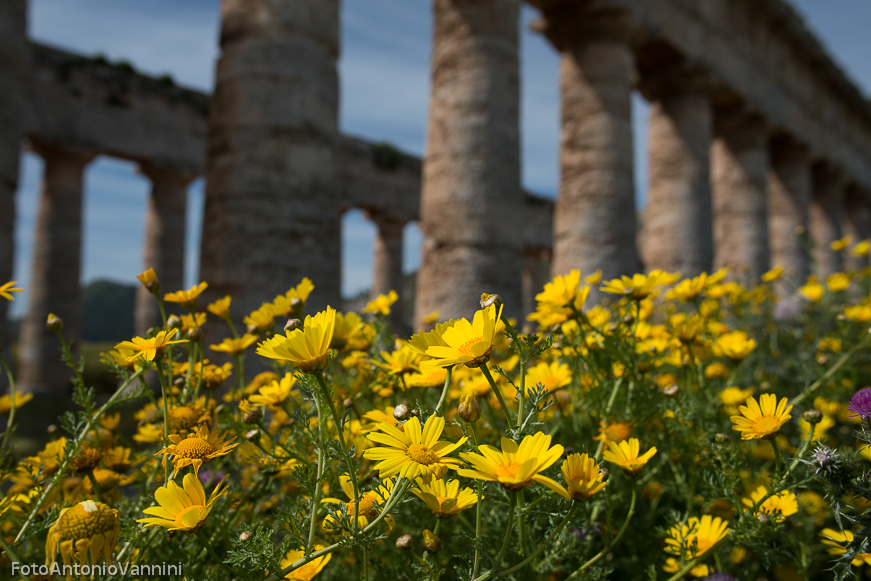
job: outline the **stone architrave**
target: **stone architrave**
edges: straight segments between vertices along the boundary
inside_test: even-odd
[[[847,193],[845,219],[843,225],[843,235],[851,237],[852,242],[849,248],[851,249],[858,243],[871,238],[871,194],[867,190],[852,184]],[[846,252],[845,257],[848,266],[854,270],[858,270],[867,267],[869,263],[867,256],[855,256],[850,252]]]
[[[711,270],[713,258],[712,208],[710,178],[710,151],[713,138],[713,111],[706,80],[698,72],[669,70],[662,73],[661,78],[645,79],[643,91],[650,96],[651,106],[648,132],[649,180],[647,208],[645,212],[641,256],[647,270],[658,269],[670,272],[680,271],[685,278]]]
[[[521,271],[523,194],[520,183],[519,102],[519,0],[434,0],[434,36],[432,58],[432,81],[426,157],[424,162],[420,225],[424,236],[421,267],[418,275],[415,317],[416,326],[430,311],[439,310],[442,319],[473,316],[483,292],[501,294],[507,316],[521,315]]]
[[[162,294],[181,290],[184,284],[184,270],[187,194],[187,186],[195,176],[170,168],[158,167],[152,164],[140,164],[140,172],[152,182],[145,224],[145,236],[143,252],[143,271],[153,267],[160,281]],[[154,296],[147,291],[143,285],[139,284],[136,292],[135,315],[136,334],[144,336],[149,328],[162,323],[158,304]]]
[[[715,124],[716,134],[711,151],[712,195],[714,234],[714,268],[737,267],[740,278],[747,277],[751,280],[758,280],[769,268],[769,255],[766,182],[769,163],[769,142],[767,125],[762,117],[738,112],[718,112]]]
[[[387,294],[392,290],[396,291],[399,297],[396,303],[392,305],[389,319],[394,329],[398,330],[404,325],[404,298],[402,262],[403,258],[403,236],[405,221],[377,212],[368,212],[368,216],[378,226],[374,244],[373,282],[370,294],[372,300],[383,294]]]
[[[33,149],[45,160],[45,167],[36,226],[28,311],[23,321],[21,334],[19,383],[22,390],[39,393],[54,393],[70,384],[71,370],[62,362],[60,343],[54,334],[46,329],[47,316],[52,312],[63,320],[63,334],[67,342],[79,340],[81,308],[80,278],[82,243],[82,214],[83,174],[87,165],[95,156],[89,151],[34,142]]]
[[[808,212],[812,188],[810,157],[807,148],[786,138],[771,140],[771,161],[767,179],[770,258],[771,267],[784,267],[784,279],[804,282],[809,272],[808,237],[807,232]]]
[[[27,5],[25,0],[4,0],[0,5],[0,285],[10,281],[13,275],[14,247],[14,233],[16,213],[15,195],[18,185],[19,161],[22,133],[22,118],[26,103],[29,78],[31,74],[29,43],[26,36]],[[8,301],[0,299],[0,354],[11,344],[7,318]],[[6,377],[1,377],[0,386],[6,385]]]
[[[635,59],[629,40],[631,32],[618,13],[601,16],[584,14],[584,31],[575,30],[569,35],[551,18],[551,29],[545,32],[560,51],[561,121],[560,183],[554,218],[554,242],[551,276],[564,275],[575,268],[587,275],[601,269],[605,280],[638,272],[641,266],[637,252],[631,99],[636,74]]]
[[[200,278],[210,284],[200,301],[205,303],[230,294],[233,298],[232,312],[238,322],[251,311],[309,277],[316,287],[306,306],[310,314],[328,305],[340,307],[341,245],[341,219],[337,165],[339,87],[337,67],[339,52],[339,0],[222,0],[221,55],[217,65],[216,86],[210,109],[206,196],[202,238]],[[207,327],[205,343],[221,337]]]
[[[819,164],[813,168],[813,187],[808,218],[809,232],[813,251],[814,271],[821,279],[839,270],[843,267],[842,252],[833,250],[830,245],[842,237],[842,226],[846,197],[846,178],[837,168],[824,164]]]

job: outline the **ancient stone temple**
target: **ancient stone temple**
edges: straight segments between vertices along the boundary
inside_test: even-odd
[[[658,268],[690,275],[725,266],[736,266],[735,275],[751,281],[776,264],[795,278],[832,273],[843,265],[828,245],[847,233],[860,240],[871,233],[871,107],[784,0],[527,0],[541,15],[534,25],[559,54],[561,117],[559,194],[555,202],[525,193],[521,186],[519,36],[521,0],[432,0],[431,98],[424,160],[339,133],[340,0],[224,0],[215,92],[211,97],[117,66],[29,42],[25,33],[26,0],[5,0],[0,13],[0,282],[11,278],[18,157],[23,145],[45,160],[27,316],[22,327],[20,353],[22,387],[35,392],[55,389],[66,375],[43,321],[50,310],[64,317],[71,340],[79,332],[82,174],[95,155],[109,155],[134,161],[151,184],[142,267],[155,267],[167,289],[182,287],[186,186],[199,175],[207,178],[200,275],[210,283],[206,301],[231,293],[238,318],[308,276],[318,286],[311,308],[340,303],[342,213],[361,208],[376,226],[373,295],[402,287],[403,227],[420,220],[424,243],[412,324],[436,309],[443,318],[472,315],[481,292],[500,292],[510,316],[523,316],[546,278],[576,269],[609,277]],[[650,102],[647,201],[643,213],[635,207],[632,94],[636,91]],[[144,293],[137,302],[136,323],[140,334],[155,324],[159,316]],[[6,302],[0,304],[0,345],[4,340]]]

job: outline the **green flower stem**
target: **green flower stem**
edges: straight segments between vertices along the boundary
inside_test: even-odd
[[[205,366],[204,361],[204,354],[201,343],[194,344],[197,351],[200,366],[204,369]],[[198,376],[197,383],[194,390],[194,402],[198,396],[200,389],[202,385],[204,373],[201,372]]]
[[[188,342],[188,364],[185,385],[185,392],[183,396],[186,399],[190,393],[194,368],[196,361],[196,342]]]
[[[607,417],[616,399],[617,394],[621,385],[622,385],[624,375],[616,380],[602,417]],[[596,460],[600,459],[603,453],[605,445],[605,438],[599,442],[594,456]]]
[[[2,535],[0,535],[0,545],[9,557],[11,561],[21,563],[22,561],[20,557],[16,553],[6,542]],[[20,580],[25,581],[30,581],[30,578],[25,575],[19,571],[18,576]]]
[[[244,388],[245,384],[244,373],[244,353],[233,356],[234,357],[236,369],[236,379],[237,389],[240,394],[240,398]]]
[[[319,373],[314,375],[318,382],[329,407],[338,436],[343,456],[345,460],[349,478],[354,492],[354,519],[352,525],[353,530],[356,531],[358,527],[359,506],[360,494],[358,490],[357,479],[357,475],[354,469],[348,446],[344,436],[343,430],[340,424],[340,417],[337,412],[329,390],[323,375]]]
[[[824,375],[811,385],[802,391],[803,392],[790,402],[793,406],[798,404],[815,391],[842,366],[846,363],[849,358],[860,349],[867,346],[870,337],[867,334],[866,337],[843,355],[835,364],[830,367]]]
[[[575,502],[561,522],[557,526],[545,540],[540,543],[534,552],[520,563],[506,570],[495,573],[492,570],[485,573],[474,581],[485,581],[494,576],[506,576],[518,571],[533,561],[545,548],[550,546],[553,540],[565,527],[577,511],[579,503]]]
[[[12,546],[17,545],[27,530],[33,523],[42,506],[57,485],[73,458],[74,453],[65,453],[64,458],[58,470],[52,479],[31,509],[30,513],[13,541]],[[105,411],[113,405],[130,384],[145,372],[147,368],[142,368],[125,381],[110,398],[86,423],[75,439],[76,449]]]
[[[446,398],[451,382],[453,366],[448,366],[446,369],[447,374],[443,389],[440,398],[436,407],[435,406],[434,414],[441,416],[443,416],[442,406]]]
[[[779,446],[777,445],[776,438],[769,439],[774,454],[775,460],[775,473],[774,480],[779,481],[781,477],[781,471],[783,462],[782,459],[782,455]]]
[[[510,496],[509,505],[508,524],[500,552],[495,559],[491,570],[497,570],[501,564],[503,557],[507,551],[513,528],[517,495],[512,493]]]
[[[526,370],[526,361],[522,352],[520,353],[520,373],[518,395],[518,406],[516,426],[519,431],[521,429],[524,415],[525,382]]]
[[[290,573],[296,570],[317,558],[332,553],[343,546],[343,542],[337,542],[298,560],[280,571],[264,579],[264,581],[281,581]],[[411,484],[400,477],[395,484],[390,496],[376,519],[363,529],[362,534],[366,534],[380,524],[380,521],[388,515],[390,510],[400,501]]]
[[[369,560],[368,549],[364,545],[363,550],[363,581],[369,581]]]
[[[512,424],[511,418],[510,418],[507,404],[504,399],[491,374],[486,363],[479,366],[495,394],[502,410],[509,428]]]
[[[167,447],[170,445],[169,434],[169,430],[168,403],[167,403],[169,392],[162,370],[162,362],[158,361],[156,365],[162,393],[163,416],[164,438],[164,446]],[[164,477],[165,475],[164,485],[168,485],[170,478],[170,466],[168,462],[166,462],[166,458],[164,455]]]
[[[807,450],[810,444],[814,439],[815,430],[817,424],[810,424],[811,426],[808,436],[799,448],[799,452],[788,467],[785,476],[788,476],[796,467]]]
[[[275,435],[271,433],[265,425],[262,420],[258,420],[257,424],[261,431],[267,435],[275,445],[276,445],[289,455],[289,458],[298,458],[298,455],[291,450],[279,439]],[[256,441],[254,445],[257,445]]]
[[[313,547],[317,520],[317,515],[319,511],[320,503],[321,484],[325,470],[326,458],[324,452],[327,438],[326,433],[324,417],[321,411],[320,397],[315,393],[315,403],[318,421],[317,466],[317,473],[314,494],[312,501],[312,510],[310,520],[310,525],[308,537],[305,549],[305,554],[309,556]]]
[[[478,544],[480,541],[482,530],[483,489],[483,485],[481,480],[477,480],[476,526],[475,527],[475,536],[476,544],[474,561],[471,579],[476,579],[480,563],[480,548]],[[476,451],[479,451],[479,437],[476,424],[472,422],[471,427]]]
[[[585,563],[576,571],[566,578],[566,581],[580,577],[583,573],[593,565],[606,556],[611,550],[620,540],[626,531],[635,511],[637,496],[637,483],[633,485],[631,502],[630,507],[625,520],[621,528],[615,538],[600,552]]]
[[[518,528],[521,550],[521,554],[525,556],[528,552],[528,548],[526,524],[526,520],[524,516],[525,498],[522,489],[515,492],[517,499],[517,507],[521,514],[519,515],[518,522]]]
[[[195,534],[197,538],[206,549],[213,560],[214,560],[224,568],[234,575],[235,578],[241,578],[241,575],[234,569],[222,561],[217,555],[205,535],[198,529]]]
[[[95,470],[91,469],[87,475],[92,484],[93,489],[95,495],[98,502],[103,502],[100,491],[99,492],[98,482],[95,474]]]
[[[6,429],[3,435],[2,443],[0,443],[0,451],[4,451],[7,445],[9,436],[13,428],[16,408],[16,394],[14,378],[10,368],[0,352],[0,367],[2,367],[7,376],[9,384],[9,392],[11,404],[9,419],[8,418]]]
[[[666,581],[677,581],[685,576],[694,568],[700,564],[709,556],[715,553],[718,548],[728,539],[729,534],[727,533],[721,540],[716,543],[706,551],[689,562],[671,577]]]

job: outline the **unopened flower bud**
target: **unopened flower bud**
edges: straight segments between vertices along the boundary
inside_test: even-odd
[[[480,301],[480,305],[483,310],[493,305],[495,305],[497,309],[504,304],[499,294],[492,294],[482,293]]]
[[[622,320],[624,324],[628,325],[632,325],[635,321],[635,317],[630,314],[628,314],[624,316]]]
[[[757,520],[762,523],[764,524],[768,524],[770,522],[770,518],[767,513],[763,512],[761,512],[756,515]]]
[[[410,415],[419,419],[420,417],[420,411],[417,409],[412,409],[410,413]]]
[[[411,549],[413,545],[413,538],[410,534],[406,534],[399,537],[396,541],[396,548],[402,551],[406,551]]]
[[[439,552],[442,547],[442,543],[440,539],[435,535],[427,529],[423,531],[423,540],[424,548],[427,552],[435,554]]]
[[[460,418],[467,423],[474,423],[480,418],[482,410],[474,394],[470,393],[466,393],[461,398],[457,411]]]
[[[676,384],[669,384],[664,387],[663,390],[664,395],[671,397],[674,397],[679,391],[679,386]]]
[[[248,324],[246,327],[246,332],[250,334],[258,334],[259,329],[256,325],[252,324]]]
[[[290,332],[294,330],[303,328],[303,324],[301,320],[293,318],[295,319],[289,319],[286,323],[284,327],[285,333]]]
[[[822,419],[822,412],[815,409],[805,411],[802,415],[802,418],[811,425],[819,423]]]
[[[346,409],[353,407],[354,403],[353,399],[349,398],[347,398],[343,400],[343,407]]]
[[[51,332],[55,333],[59,332],[63,330],[63,320],[56,315],[50,313],[47,318],[46,324],[46,328]]]
[[[249,441],[253,441],[259,438],[260,432],[258,429],[252,429],[245,434],[245,439]]]
[[[252,424],[258,424],[263,417],[263,410],[261,406],[256,406],[247,411],[242,414],[242,418],[245,423]],[[257,430],[252,430],[252,432],[257,432]]]
[[[403,404],[398,404],[394,409],[393,414],[394,418],[399,421],[404,421],[409,417],[410,413],[410,409],[407,405]]]
[[[190,341],[195,343],[199,343],[202,339],[204,334],[202,328],[196,327],[188,330],[187,336]]]
[[[724,444],[728,443],[730,440],[730,436],[724,433],[717,433],[714,437],[714,441],[718,444]]]
[[[239,534],[238,538],[240,542],[245,542],[249,540],[253,535],[250,531],[243,531],[243,532]]]
[[[561,455],[560,458],[563,459],[567,458],[570,455],[574,453],[574,449],[568,446],[565,446]]]
[[[610,476],[610,471],[606,468],[600,468],[599,474],[602,478],[602,482],[607,482]]]
[[[166,325],[168,329],[181,329],[182,325],[181,319],[177,315],[173,314],[167,318]]]
[[[53,434],[57,432],[58,428],[55,424],[50,424],[47,428],[46,430],[49,435]]]
[[[173,382],[176,387],[182,387],[185,383],[185,378],[181,376],[175,378]]]

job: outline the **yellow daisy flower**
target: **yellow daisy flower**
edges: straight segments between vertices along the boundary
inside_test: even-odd
[[[536,385],[541,384],[546,392],[552,392],[557,390],[570,384],[572,375],[569,366],[556,361],[554,361],[550,364],[543,362],[529,369],[526,376],[526,389],[527,393],[531,392]]]
[[[188,290],[183,290],[172,293],[167,293],[164,297],[164,301],[169,302],[178,303],[184,308],[189,309],[194,308],[198,296],[208,287],[208,283],[202,282]]]
[[[247,325],[247,329],[251,332],[270,333],[274,331],[274,318],[276,315],[275,309],[272,303],[262,303],[262,305],[243,319],[243,322]]]
[[[709,285],[708,274],[704,272],[697,277],[690,279],[685,279],[673,288],[667,292],[665,296],[666,300],[676,300],[691,301],[698,297],[705,289]]]
[[[404,423],[402,432],[388,422],[381,422],[378,427],[382,431],[367,433],[367,438],[384,446],[377,446],[363,452],[363,457],[379,462],[374,467],[384,478],[397,474],[410,480],[419,478],[428,483],[433,477],[442,478],[449,468],[456,468],[461,462],[446,456],[462,445],[468,439],[464,437],[455,443],[439,441],[445,425],[445,419],[432,414],[427,420],[422,430],[417,416]]]
[[[639,455],[640,451],[640,442],[637,438],[632,438],[627,441],[617,442],[610,442],[603,456],[604,460],[619,465],[629,476],[637,476],[642,470],[644,466],[657,452],[657,447],[652,447],[643,454]]]
[[[556,490],[562,497],[579,502],[588,500],[605,488],[607,484],[601,471],[595,459],[590,457],[586,454],[575,454],[568,455],[561,467],[561,472],[569,490],[561,488]]]
[[[426,348],[426,354],[434,359],[423,361],[420,365],[422,370],[428,370],[434,367],[446,367],[454,365],[464,364],[469,367],[476,367],[485,363],[489,359],[498,328],[503,306],[492,305],[484,309],[477,311],[471,324],[464,318],[457,321],[451,326],[445,329],[441,339],[446,345],[434,345]]]
[[[436,346],[448,347],[448,343],[443,338],[445,331],[454,326],[455,322],[453,319],[448,321],[436,324],[434,329],[428,332],[420,331],[409,339],[407,344],[409,348],[417,352],[421,355],[426,355],[426,351],[431,347]]]
[[[351,313],[343,314],[337,311],[333,336],[330,347],[341,350],[348,346],[364,328],[364,323],[360,316],[355,313]]]
[[[434,310],[422,318],[422,322],[428,324],[432,324],[436,323],[440,315],[440,310]]]
[[[442,368],[435,368],[426,372],[412,373],[405,378],[406,385],[410,388],[415,387],[443,388],[447,375],[447,371]]]
[[[666,540],[667,547],[665,549],[667,553],[678,556],[682,553],[689,559],[702,555],[727,535],[730,530],[727,522],[719,517],[714,517],[710,515],[704,515],[700,518],[692,517],[684,524],[675,525],[669,529],[669,536]]]
[[[23,289],[19,288],[15,288],[16,281],[10,281],[0,286],[0,296],[10,301],[14,300],[14,297],[9,293],[16,292],[23,292]]]
[[[851,252],[853,256],[859,257],[863,257],[868,256],[871,251],[871,241],[867,240],[863,240],[855,245]]]
[[[229,310],[232,298],[228,295],[211,303],[207,306],[207,311],[223,319],[227,319],[230,315]]]
[[[631,278],[625,275],[618,279],[614,279],[606,283],[600,290],[608,293],[624,295],[636,300],[642,300],[652,293],[655,288],[660,284],[667,284],[664,280],[666,274],[658,270],[654,270],[647,275],[639,273],[634,274]]]
[[[770,516],[772,520],[779,523],[784,521],[785,517],[798,513],[798,504],[796,494],[786,490],[769,497],[757,507],[755,514],[758,515],[764,513]],[[759,486],[755,491],[751,493],[750,498],[743,498],[742,501],[747,508],[752,508],[769,494],[765,486]]]
[[[633,423],[625,422],[618,422],[610,423],[600,420],[599,435],[592,439],[602,441],[607,445],[611,442],[621,442],[630,438],[633,431]]]
[[[390,308],[398,299],[398,294],[393,289],[386,295],[380,295],[374,300],[369,302],[362,311],[365,313],[378,313],[385,316],[390,314]]]
[[[224,352],[231,356],[237,356],[242,354],[249,347],[257,341],[257,335],[246,333],[242,337],[232,338],[225,338],[220,344],[214,345],[210,345],[210,349],[217,352]]]
[[[207,319],[206,313],[194,313],[193,315],[189,314],[185,314],[181,315],[182,327],[182,331],[184,332],[202,327],[205,323]]]
[[[749,338],[745,332],[741,331],[735,331],[726,333],[717,337],[713,345],[713,351],[715,355],[727,357],[734,362],[740,361],[747,357],[755,348],[757,344],[753,338]]]
[[[218,485],[206,501],[204,488],[196,475],[189,473],[183,477],[183,486],[179,486],[175,481],[170,480],[168,486],[158,488],[155,492],[155,499],[160,506],[143,509],[145,514],[152,515],[156,518],[143,518],[136,521],[143,523],[145,528],[156,526],[164,527],[171,531],[177,530],[185,532],[194,532],[202,526],[217,500],[226,493],[226,488],[222,489],[223,480]]]
[[[157,292],[159,289],[159,281],[153,267],[136,276],[137,278],[149,292]]]
[[[384,362],[372,361],[373,364],[388,371],[390,375],[399,375],[408,374],[417,371],[421,358],[420,354],[410,348],[406,344],[391,353],[384,351],[381,352],[381,356]]]
[[[846,553],[844,545],[853,541],[854,535],[852,531],[846,530],[842,532],[829,528],[824,528],[820,534],[823,538],[822,543],[831,547],[826,551],[832,555],[842,555]],[[863,564],[871,565],[871,553],[859,553],[851,562],[853,566],[860,566]]]
[[[81,564],[96,564],[101,557],[110,565],[120,529],[119,511],[111,508],[105,504],[91,500],[85,500],[70,508],[62,510],[59,517],[49,529],[46,541],[46,566],[53,567],[59,550],[64,565]]]
[[[309,562],[288,574],[283,578],[292,581],[310,581],[319,574],[331,559],[333,553],[327,553]],[[280,568],[284,569],[292,565],[305,557],[305,551],[302,549],[292,550],[288,551],[280,564]],[[314,553],[325,548],[323,544],[315,544],[312,549]]]
[[[196,475],[200,467],[207,461],[230,453],[238,444],[233,442],[235,437],[225,442],[228,434],[220,435],[218,428],[211,432],[206,425],[201,425],[196,432],[192,432],[185,438],[176,434],[169,435],[169,440],[173,443],[153,455],[163,455],[163,462],[165,466],[168,455],[172,455],[175,474],[185,467],[192,466]]]
[[[741,432],[742,439],[755,439],[764,438],[769,439],[777,435],[782,425],[791,418],[790,412],[793,406],[787,407],[788,400],[784,397],[778,402],[775,394],[762,394],[758,403],[754,397],[749,397],[746,405],[738,407],[741,415],[730,416],[731,421],[735,424],[732,429]]]
[[[497,482],[508,490],[518,490],[529,487],[537,482],[557,491],[562,488],[557,482],[540,474],[556,462],[563,453],[564,447],[558,444],[551,447],[551,436],[540,432],[526,436],[519,445],[514,441],[503,437],[501,441],[502,451],[488,445],[478,447],[481,454],[471,453],[460,453],[461,458],[472,464],[473,469],[458,469],[457,473],[462,476],[477,479]]]
[[[329,348],[333,335],[336,317],[336,310],[329,306],[324,310],[313,317],[309,315],[305,318],[303,328],[285,332],[285,337],[277,333],[273,338],[260,343],[257,349],[257,353],[264,357],[291,362],[302,371],[306,373],[318,373],[324,370],[329,362]]]
[[[821,299],[825,291],[824,287],[818,283],[816,277],[809,276],[806,284],[798,289],[800,294],[812,302],[820,302]]]
[[[10,394],[5,394],[0,397],[0,415],[5,416],[11,412],[12,406],[12,399]],[[15,393],[15,410],[19,409],[33,398],[33,393]]]
[[[450,518],[462,511],[476,504],[479,500],[477,494],[470,488],[459,489],[460,484],[458,480],[451,480],[447,482],[442,479],[437,479],[428,484],[418,481],[418,488],[411,491],[425,502],[430,511],[438,517],[443,519]]]
[[[266,386],[262,386],[257,394],[252,394],[249,398],[250,403],[255,406],[265,405],[273,408],[281,406],[290,396],[297,379],[288,371],[280,381],[277,380]]]
[[[852,237],[848,235],[838,240],[836,240],[830,243],[830,248],[835,251],[841,251],[843,250],[852,243]]]
[[[826,285],[831,292],[837,292],[845,290],[850,285],[850,276],[844,273],[838,272],[827,277],[826,281]]]
[[[362,492],[357,509],[358,517],[357,528],[362,530],[379,515],[379,508],[384,506],[394,487],[395,481],[389,478],[382,478],[383,485],[379,485],[375,490]],[[331,504],[343,504],[346,514],[353,518],[355,506],[353,501],[345,502],[335,498],[324,498],[321,502]],[[353,486],[348,476],[344,474],[339,477],[340,486],[348,499],[354,499]],[[327,514],[323,522],[323,529],[328,532],[338,532],[338,525],[332,515]],[[393,529],[395,522],[394,518],[388,514],[383,520],[389,530]]]
[[[572,270],[569,274],[562,276],[556,276],[553,281],[546,283],[542,292],[536,295],[537,304],[535,313],[528,315],[527,319],[531,321],[537,321],[541,327],[549,327],[553,325],[562,323],[575,316],[574,311],[580,311],[585,303],[590,291],[588,286],[581,287],[581,274],[579,270]],[[591,275],[586,281],[590,284],[594,284],[595,277]]]
[[[148,339],[144,339],[140,337],[135,337],[130,341],[125,341],[117,344],[114,349],[127,349],[133,353],[127,359],[127,363],[133,363],[141,358],[147,361],[151,361],[162,358],[166,347],[173,344],[188,343],[188,339],[171,340],[179,330],[173,328],[170,332],[160,331],[155,337]]]
[[[763,282],[773,282],[779,280],[782,276],[784,270],[784,266],[778,265],[773,268],[762,275],[761,278]]]
[[[315,287],[309,278],[304,278],[296,287],[292,288],[283,295],[276,296],[272,304],[274,308],[276,316],[294,316],[301,319],[307,299]]]

